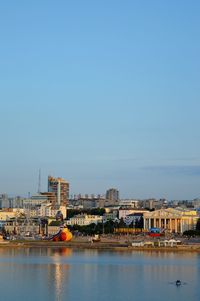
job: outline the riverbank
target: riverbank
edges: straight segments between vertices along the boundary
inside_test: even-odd
[[[92,242],[77,240],[73,240],[69,242],[64,242],[42,241],[33,241],[27,240],[19,241],[6,241],[0,242],[0,248],[44,248],[55,248],[59,247],[63,248],[82,249],[91,249],[102,250],[125,251],[154,251],[163,252],[161,251],[168,252],[200,252],[200,244],[196,244],[180,245],[172,247],[163,247],[165,246],[160,247],[156,246],[156,247],[151,246],[149,247],[145,246],[141,247],[134,247],[127,243],[115,242],[117,241],[96,242],[90,243]]]

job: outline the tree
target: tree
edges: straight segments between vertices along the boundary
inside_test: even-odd
[[[141,215],[141,218],[136,220],[135,224],[135,228],[137,228],[142,229],[143,228],[144,220],[143,222],[143,218]]]
[[[124,218],[121,218],[119,223],[118,226],[119,228],[123,228],[127,226],[126,225],[123,219]]]
[[[197,221],[196,228],[197,231],[200,231],[200,217]]]
[[[106,234],[115,232],[114,231],[115,224],[112,220],[108,220],[104,225],[104,233]]]
[[[200,231],[198,230],[186,230],[188,231],[184,231],[183,234],[185,236],[192,237],[196,236],[200,236]]]

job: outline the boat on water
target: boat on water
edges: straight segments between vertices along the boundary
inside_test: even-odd
[[[176,284],[175,282],[176,286],[180,286],[182,284],[181,281],[182,280],[176,280]]]

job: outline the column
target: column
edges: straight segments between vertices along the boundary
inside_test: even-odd
[[[162,217],[161,222],[161,227],[163,230],[164,226],[164,219]]]
[[[146,220],[147,219],[143,218],[143,228],[145,231],[146,227]]]
[[[164,220],[164,228],[166,231],[166,217]]]
[[[159,228],[161,228],[161,218],[159,218]]]
[[[169,222],[169,229],[171,233],[172,231],[172,221],[170,217]]]
[[[151,218],[149,218],[149,230],[151,227]]]
[[[181,235],[183,233],[183,229],[182,218],[180,220],[180,229]]]
[[[175,218],[175,233],[177,233],[177,218]]]

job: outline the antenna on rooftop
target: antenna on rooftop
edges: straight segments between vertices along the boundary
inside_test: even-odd
[[[38,182],[38,194],[40,194],[41,190],[41,169],[39,169],[39,173]]]

